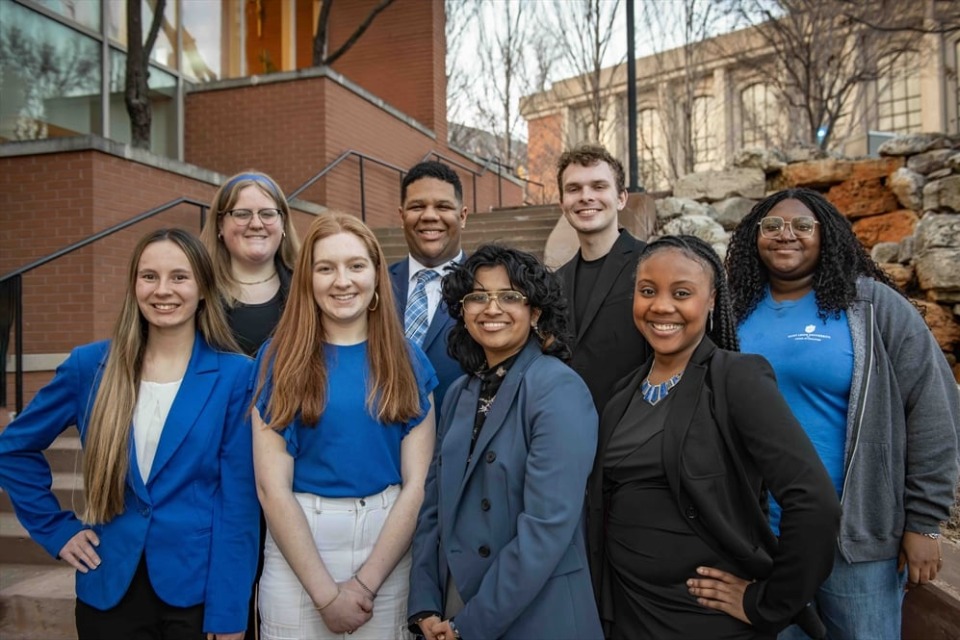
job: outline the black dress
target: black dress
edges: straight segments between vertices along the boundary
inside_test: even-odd
[[[612,434],[603,459],[604,502],[607,506],[606,523],[605,565],[610,573],[610,602],[604,608],[613,612],[612,640],[667,639],[755,639],[771,637],[724,613],[703,607],[688,591],[685,580],[696,577],[697,566],[710,566],[737,574],[731,563],[719,555],[688,526],[668,485],[662,457],[662,439],[670,404],[675,396],[669,395],[653,407],[644,400],[638,389]]]

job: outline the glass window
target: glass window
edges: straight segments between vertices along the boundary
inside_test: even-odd
[[[157,154],[176,157],[177,143],[176,78],[171,74],[151,65],[149,76],[149,96],[152,109],[151,140],[150,150]],[[126,143],[131,141],[130,119],[124,100],[126,53],[115,49],[111,49],[110,106],[111,139]]]
[[[714,121],[714,115],[713,98],[709,96],[700,96],[693,99],[692,108],[691,137],[694,165],[692,169],[696,172],[713,168],[718,156],[717,138],[714,132],[718,130],[718,126]]]
[[[915,53],[900,54],[892,63],[881,63],[881,67],[887,67],[886,73],[877,83],[877,129],[881,131],[901,134],[914,133],[921,131],[921,116],[919,74],[919,61]]]
[[[662,135],[661,119],[656,109],[650,108],[639,110],[637,119],[638,151],[639,156],[638,169],[642,185],[646,190],[651,191],[663,190],[668,186],[665,177],[663,162],[665,158]]]
[[[0,141],[43,139],[92,133],[100,134],[100,93],[101,61],[99,43],[95,40],[16,3],[4,2],[0,32]]]
[[[741,92],[741,142],[743,148],[762,147],[767,147],[777,135],[779,118],[777,102],[772,90],[767,84],[757,83],[749,86]]]
[[[184,75],[195,81],[201,82],[215,80],[225,77],[224,68],[227,61],[221,58],[229,56],[229,50],[223,52],[220,45],[223,41],[224,25],[226,10],[221,0],[191,0],[182,4],[182,36],[181,69]]]
[[[99,33],[100,25],[101,3],[95,0],[33,0],[39,5]]]
[[[177,7],[178,3],[174,0],[168,0],[165,5],[163,17],[158,35],[150,56],[151,61],[176,69],[178,64],[178,58],[176,49]],[[127,46],[128,39],[126,22],[127,16],[127,0],[108,0],[109,8],[109,17],[107,27],[107,35],[123,47]],[[146,41],[154,14],[155,0],[143,0],[141,4],[142,38]]]

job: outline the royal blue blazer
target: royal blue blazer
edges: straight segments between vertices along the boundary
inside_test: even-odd
[[[448,335],[456,322],[450,315],[445,303],[441,300],[428,328],[421,347],[435,369],[439,383],[434,392],[434,403],[438,421],[445,394],[448,388],[454,381],[465,373],[457,361],[448,354],[447,347]],[[409,259],[405,258],[389,266],[389,270],[398,312],[402,324],[404,319],[408,296],[410,274],[409,273]]]
[[[590,640],[603,638],[590,580],[583,522],[585,489],[596,449],[598,419],[590,392],[580,377],[560,360],[542,354],[536,340],[530,340],[516,360],[501,385],[481,431],[468,466],[467,460],[480,388],[480,378],[466,375],[449,388],[440,424],[439,439],[426,483],[425,496],[414,538],[408,616],[427,611],[443,612],[447,580],[451,576],[466,606],[453,618],[465,639],[538,638]]]
[[[102,611],[116,606],[128,590],[141,557],[145,557],[150,580],[157,595],[169,605],[183,607],[205,604],[204,631],[222,633],[238,632],[246,628],[248,604],[257,563],[259,515],[252,464],[251,427],[247,409],[250,402],[253,360],[245,356],[214,351],[198,332],[187,370],[164,426],[148,481],[143,483],[138,469],[131,426],[124,512],[105,524],[91,527],[99,537],[101,564],[97,569],[75,575],[77,598]],[[82,443],[86,440],[88,422],[108,354],[109,342],[103,341],[75,348],[53,378],[0,436],[0,486],[9,493],[19,519],[33,538],[54,557],[74,535],[86,527],[72,510],[62,508],[51,490],[51,470],[42,453],[66,429],[76,424]]]

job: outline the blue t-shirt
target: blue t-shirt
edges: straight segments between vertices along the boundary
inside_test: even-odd
[[[839,318],[830,317],[826,322],[817,316],[818,311],[814,291],[797,300],[774,301],[768,289],[764,297],[738,330],[742,352],[760,354],[770,362],[776,374],[779,390],[816,449],[833,482],[839,496],[843,488],[847,416],[854,361],[851,337],[846,313],[842,311]],[[780,508],[772,498],[770,504],[770,521],[774,531],[779,532]]]
[[[372,496],[401,481],[400,452],[402,439],[425,418],[430,409],[429,395],[438,383],[433,367],[420,348],[413,343],[407,342],[418,386],[420,402],[420,414],[406,423],[382,424],[367,409],[368,372],[367,342],[346,346],[323,344],[328,376],[327,405],[317,424],[309,426],[302,424],[299,413],[292,423],[279,432],[286,440],[288,453],[294,458],[293,491],[335,498]],[[273,384],[271,367],[265,385],[257,400],[257,409],[268,424],[267,407]],[[256,370],[260,370],[259,362],[267,351],[265,344],[260,353]]]

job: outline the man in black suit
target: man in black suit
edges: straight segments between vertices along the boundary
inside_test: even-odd
[[[434,394],[438,421],[445,392],[451,383],[464,373],[457,362],[447,354],[447,336],[454,323],[441,299],[441,278],[447,266],[463,261],[464,255],[461,246],[461,235],[467,216],[467,209],[464,205],[462,185],[458,175],[447,165],[433,160],[417,164],[406,173],[401,185],[400,217],[409,251],[408,257],[389,266],[399,313],[408,338],[419,344],[435,368],[439,382]]]
[[[601,413],[617,381],[642,364],[649,356],[649,347],[635,326],[632,311],[635,271],[639,255],[645,244],[618,226],[618,214],[628,202],[623,165],[600,145],[581,145],[564,153],[558,161],[557,177],[562,210],[567,220],[577,233],[580,246],[577,255],[558,270],[568,299],[569,327],[574,336],[572,366],[584,379],[592,393],[597,410]]]

